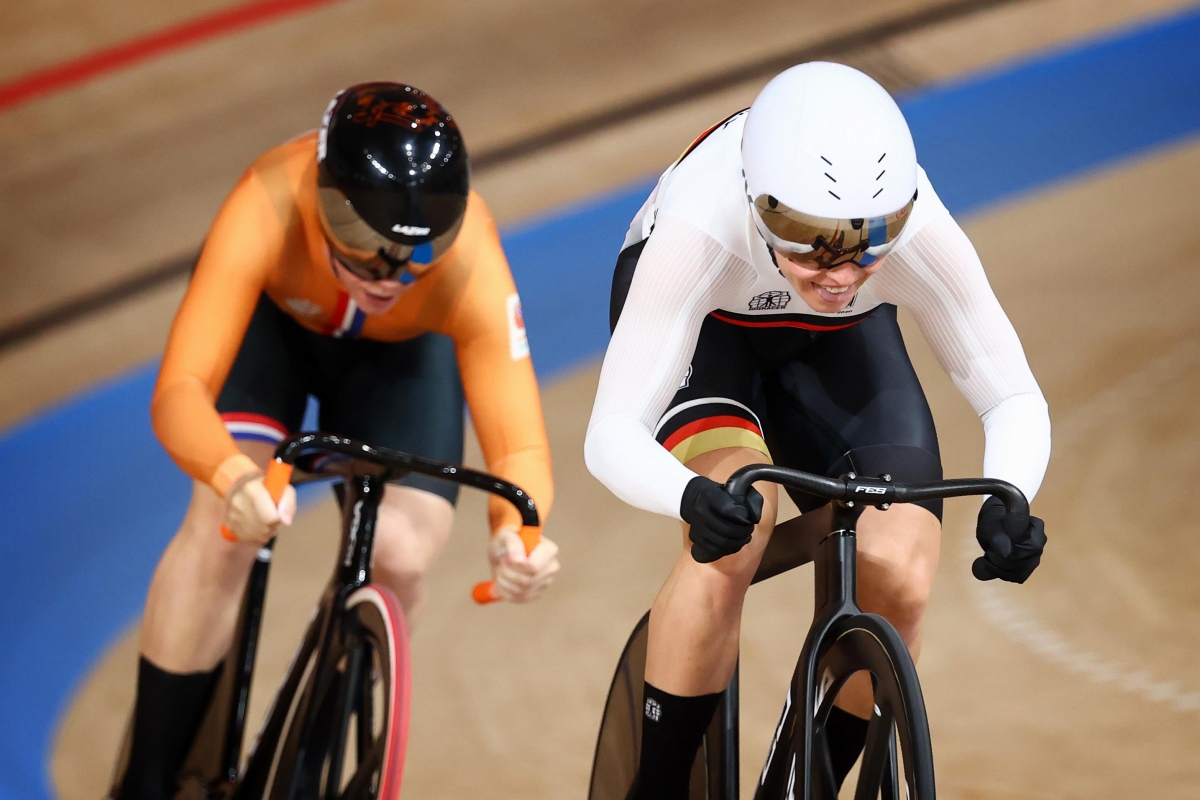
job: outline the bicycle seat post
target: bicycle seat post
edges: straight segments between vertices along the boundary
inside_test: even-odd
[[[370,582],[371,567],[375,530],[379,507],[386,484],[386,478],[378,475],[354,475],[344,479],[345,494],[342,512],[343,524],[342,556],[340,560],[338,580],[344,586],[355,589]]]

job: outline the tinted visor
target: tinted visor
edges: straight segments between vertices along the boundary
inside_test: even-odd
[[[850,219],[834,219],[815,216],[791,209],[770,195],[761,195],[754,200],[754,206],[769,243],[776,251],[800,261],[813,261],[819,269],[829,269],[849,262],[861,267],[869,266],[889,250],[902,231],[909,217],[916,198],[916,194],[902,209],[882,217]]]
[[[342,192],[330,187],[318,187],[318,206],[321,225],[334,257],[347,269],[366,281],[395,279],[408,284],[416,278],[407,268],[411,265],[428,265],[445,253],[452,245],[461,226],[461,217],[444,233],[420,244],[402,244],[380,234],[360,217]],[[402,235],[420,237],[426,229],[415,229],[411,232],[399,231]]]

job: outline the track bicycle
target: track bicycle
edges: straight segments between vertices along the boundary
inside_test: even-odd
[[[972,495],[996,495],[1006,504],[1005,528],[1016,535],[1029,526],[1028,501],[1016,486],[1000,480],[960,479],[917,484],[894,483],[889,476],[862,479],[853,473],[835,479],[772,465],[752,465],[735,471],[724,486],[732,495],[743,496],[756,481],[768,481],[832,501],[827,518],[820,509],[777,525],[751,583],[756,583],[815,561],[815,611],[755,794],[755,800],[834,800],[838,796],[823,730],[837,694],[852,675],[863,670],[871,676],[875,701],[853,797],[857,800],[935,799],[932,748],[924,702],[913,661],[901,637],[885,618],[861,612],[856,602],[856,523],[866,506],[887,509],[891,504]],[[622,654],[611,685],[596,746],[588,800],[626,800],[638,772],[644,677],[649,612],[636,625]],[[739,795],[738,672],[736,668],[692,766],[689,796],[693,800],[736,800]]]
[[[241,757],[273,542],[259,549],[244,593],[233,644],[208,711],[180,775],[180,796],[227,800],[395,800],[399,794],[407,734],[410,684],[407,628],[399,602],[390,589],[370,582],[377,510],[387,483],[410,473],[419,473],[499,495],[519,509],[524,527],[520,533],[528,551],[539,541],[539,516],[533,500],[519,487],[490,475],[455,465],[322,433],[302,433],[280,443],[264,482],[277,503],[289,481],[299,483],[331,477],[341,481],[342,539],[335,569],[247,758]],[[472,594],[480,604],[495,599],[488,582],[477,584]]]

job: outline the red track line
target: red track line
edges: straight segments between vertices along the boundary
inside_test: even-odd
[[[226,9],[194,19],[166,29],[18,77],[12,81],[0,84],[0,113],[31,100],[76,86],[89,80],[185,47],[301,11],[330,3],[337,0],[258,0],[247,4]]]

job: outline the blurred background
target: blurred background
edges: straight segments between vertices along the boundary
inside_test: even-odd
[[[502,223],[543,388],[559,493],[547,533],[562,545],[562,578],[535,607],[473,607],[467,591],[486,571],[484,502],[467,496],[414,643],[414,706],[405,780],[406,797],[584,798],[600,710],[625,636],[655,595],[678,550],[676,524],[624,507],[585,472],[580,451],[606,335],[609,274],[628,222],[659,172],[704,128],[748,104],[767,79],[794,62],[837,60],[868,71],[901,99],[931,181],[974,241],[1050,403],[1056,445],[1049,475],[1033,509],[1047,520],[1050,544],[1041,569],[1026,586],[978,584],[969,576],[975,504],[948,503],[940,568],[921,666],[943,798],[1200,798],[1200,529],[1188,498],[1200,470],[1200,322],[1200,8],[1190,0],[670,0],[182,0],[14,0],[0,32],[0,701],[0,799],[101,798],[132,699],[138,614],[154,563],[182,516],[189,485],[151,437],[147,411],[154,370],[192,261],[218,205],[253,157],[317,124],[330,95],[347,84],[376,78],[409,82],[432,94],[458,118],[472,154],[474,182]],[[755,782],[811,612],[811,576],[805,569],[751,590],[743,638],[743,781]],[[322,493],[281,541],[274,569],[253,714],[261,714],[331,566],[337,513]],[[981,427],[907,319],[906,340],[935,410],[948,476],[980,472]]]

